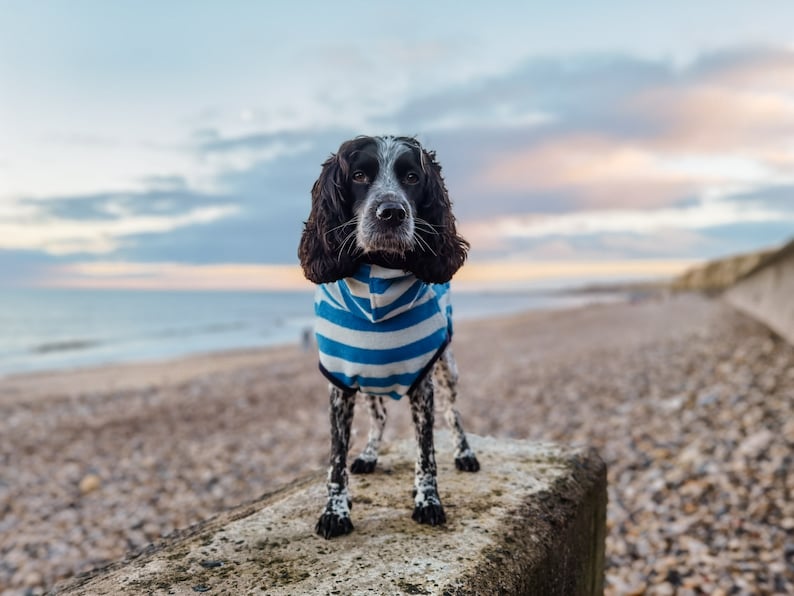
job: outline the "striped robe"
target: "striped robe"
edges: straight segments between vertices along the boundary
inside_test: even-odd
[[[318,286],[315,299],[316,331],[321,371],[332,383],[341,388],[399,399],[413,389],[429,371],[450,340],[452,332],[449,284],[427,284],[408,272],[363,263],[353,277]]]

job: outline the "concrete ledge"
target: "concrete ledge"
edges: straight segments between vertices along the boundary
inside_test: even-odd
[[[794,240],[776,252],[768,256],[724,293],[724,297],[732,306],[762,322],[794,345],[794,271]]]
[[[420,525],[411,520],[414,444],[407,440],[382,453],[376,473],[365,476],[351,476],[354,533],[327,542],[314,534],[314,525],[325,502],[324,474],[313,475],[184,531],[177,532],[146,551],[56,589],[59,594],[107,595],[132,594],[398,594],[536,594],[568,596],[602,594],[606,504],[606,467],[594,451],[546,444],[470,437],[483,468],[479,473],[471,474],[454,471],[451,442],[445,433],[436,433],[439,488],[449,521],[440,529]]]

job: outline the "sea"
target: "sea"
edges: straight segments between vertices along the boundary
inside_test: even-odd
[[[302,343],[313,334],[313,292],[150,291],[126,290],[46,289],[5,289],[0,289],[0,377],[23,373],[172,358],[193,354]],[[619,292],[571,292],[557,289],[452,293],[456,320],[491,317],[538,309],[568,308],[594,302],[622,300],[626,297]]]

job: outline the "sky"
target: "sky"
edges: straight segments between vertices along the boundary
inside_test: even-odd
[[[794,2],[769,0],[763,4],[723,1],[646,3],[628,2],[347,2],[133,2],[0,0],[0,287],[71,287],[281,289],[306,287],[297,266],[296,247],[321,162],[345,140],[360,134],[412,134],[439,155],[462,233],[472,244],[469,262],[458,275],[464,283],[521,283],[587,276],[667,276],[703,260],[778,245],[794,236],[794,13]]]

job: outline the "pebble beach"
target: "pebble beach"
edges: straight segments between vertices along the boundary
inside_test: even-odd
[[[794,347],[718,300],[690,295],[457,322],[453,345],[461,374],[459,407],[468,433],[593,446],[608,464],[608,499],[605,592],[614,595],[794,594]],[[316,355],[297,346],[196,356],[177,360],[0,378],[0,594],[29,595],[57,592],[58,582],[125,556],[170,533],[326,466],[329,437],[326,384],[316,367]],[[413,437],[407,403],[391,402],[385,440]],[[360,449],[366,441],[366,417],[360,407],[352,449]]]

